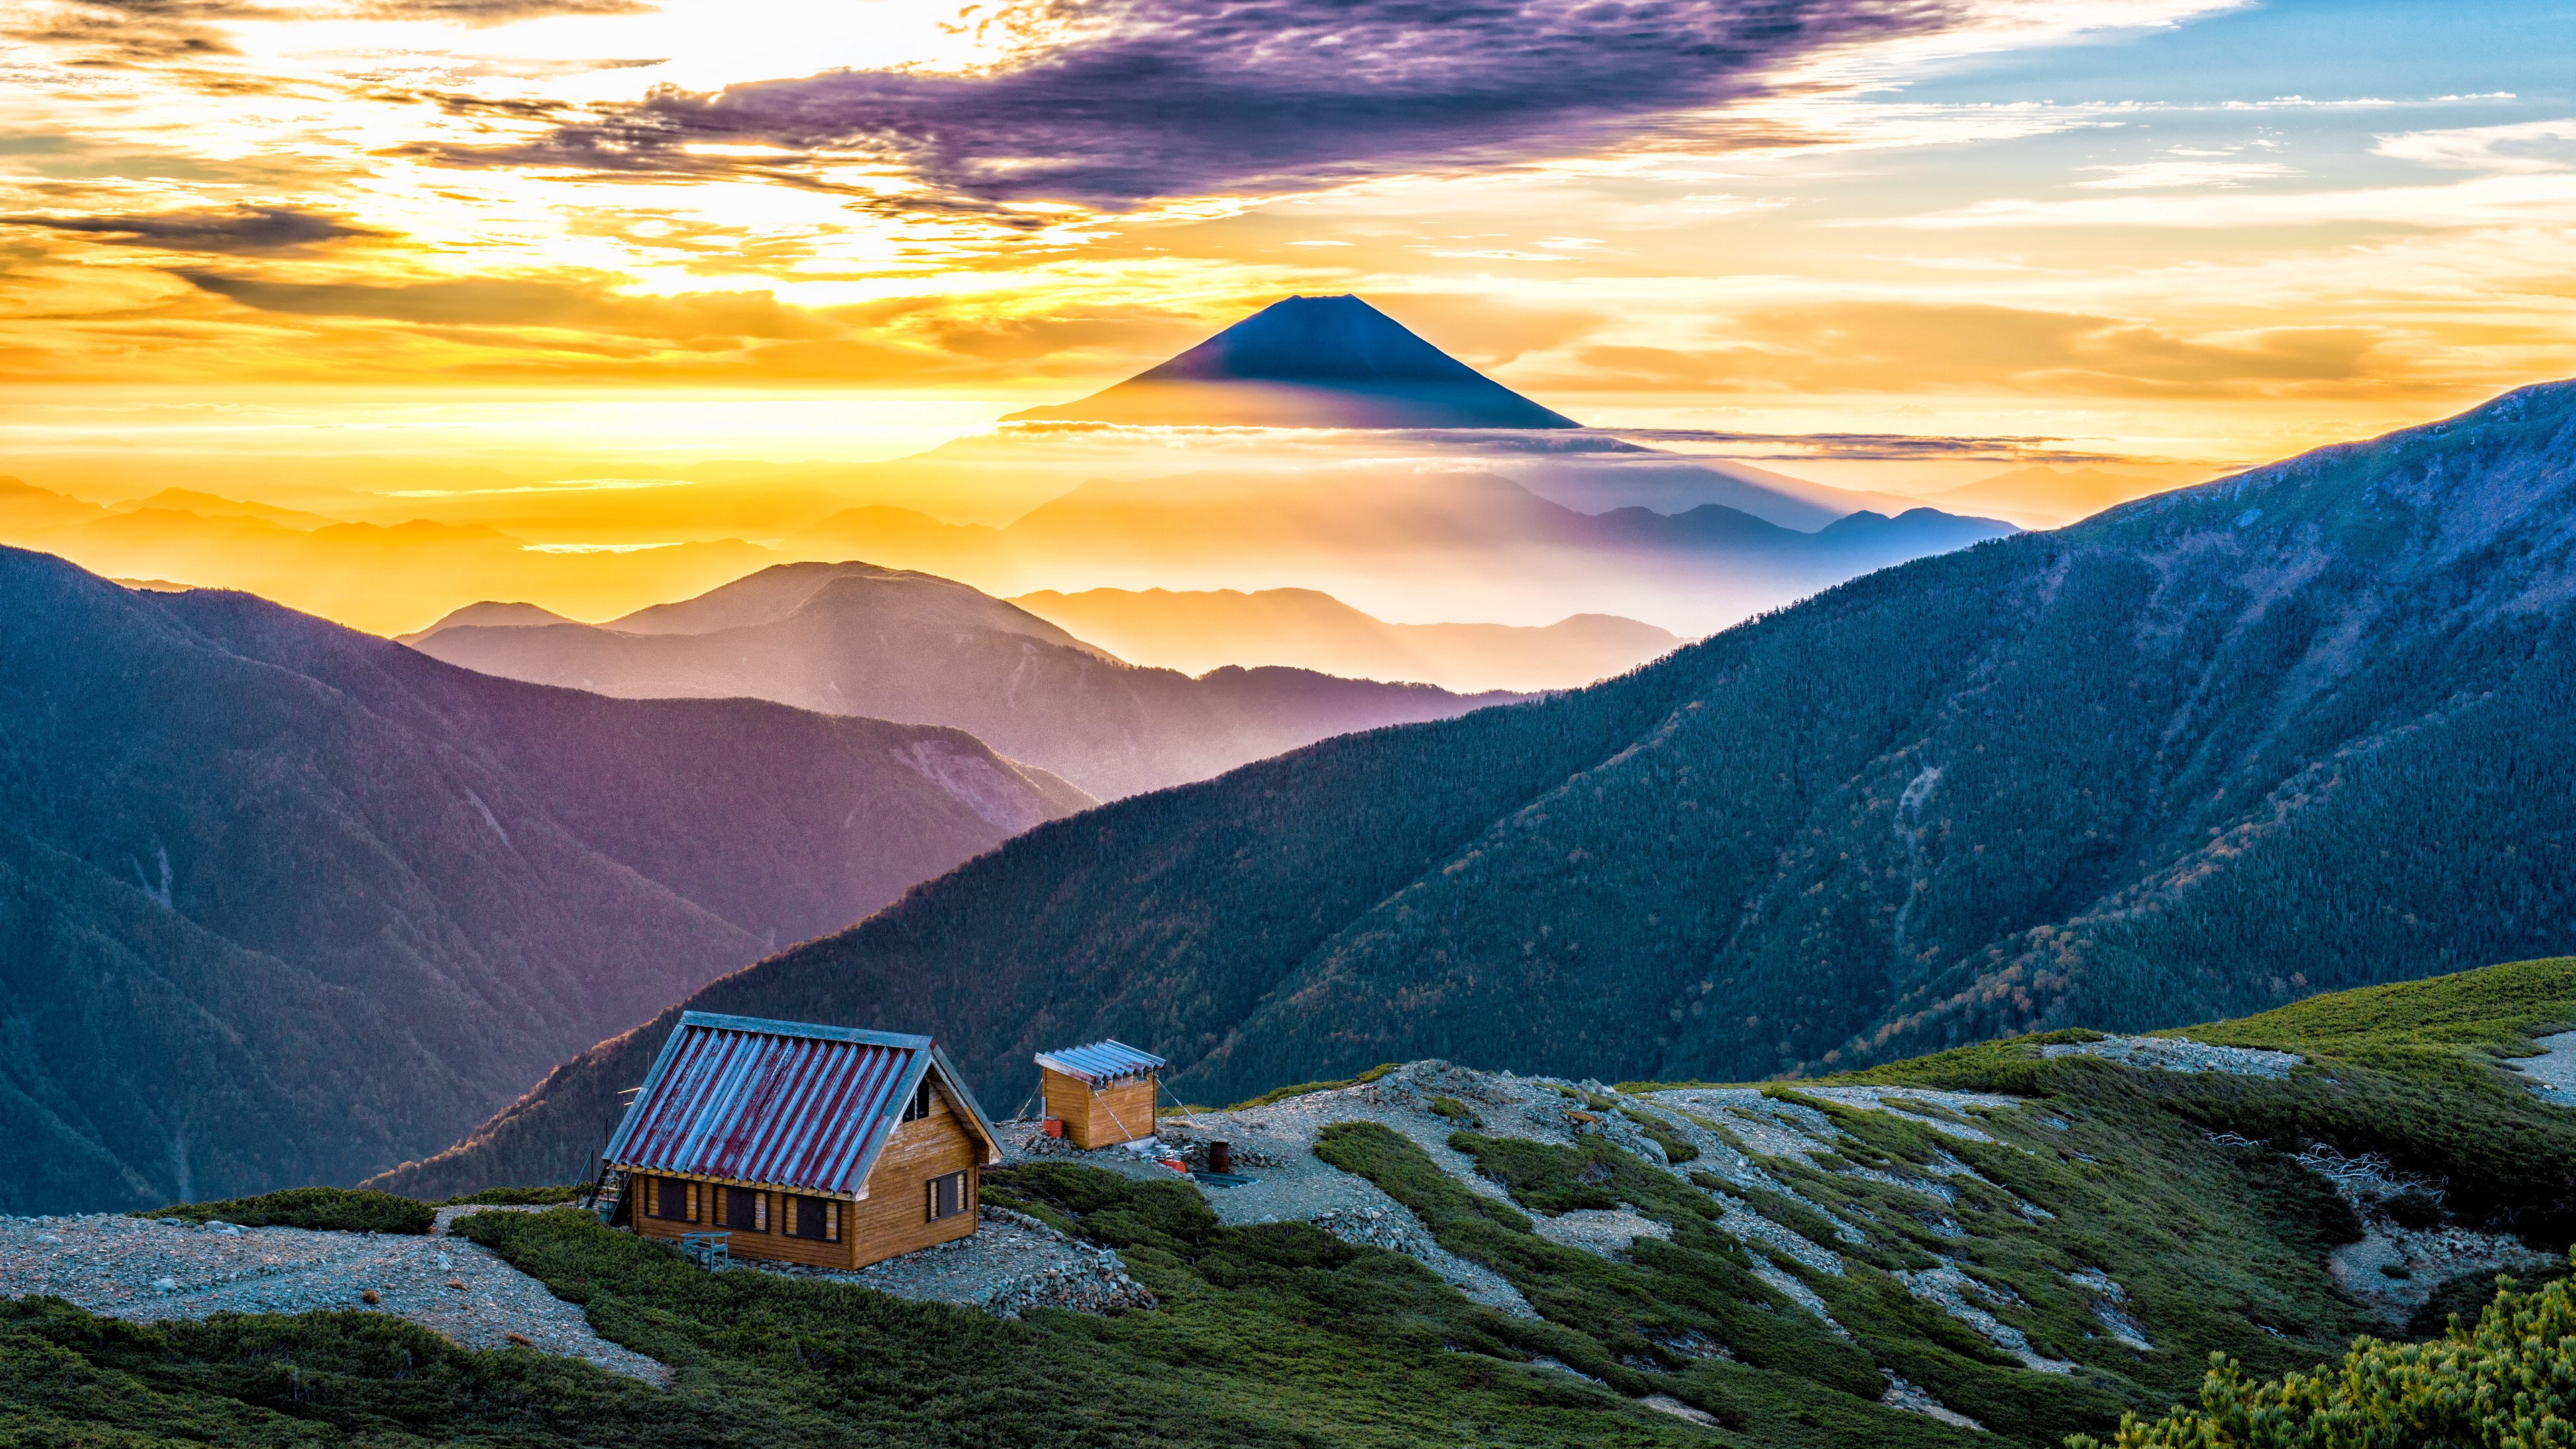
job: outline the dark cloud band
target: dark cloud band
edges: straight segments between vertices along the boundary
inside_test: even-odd
[[[992,73],[840,72],[697,93],[667,91],[520,146],[420,148],[414,152],[459,165],[552,165],[600,173],[701,172],[723,163],[682,149],[699,142],[769,145],[808,159],[852,154],[899,163],[934,187],[978,201],[1069,200],[1114,207],[1173,197],[1307,189],[1390,172],[1515,162],[1689,126],[1691,115],[1764,90],[1790,65],[1852,42],[1949,29],[1970,17],[1968,0],[1195,0],[1066,0],[1020,16],[1043,19],[1055,39]]]

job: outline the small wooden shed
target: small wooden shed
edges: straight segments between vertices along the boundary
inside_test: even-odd
[[[1001,1139],[932,1038],[693,1011],[684,1013],[602,1154],[604,1170],[621,1174],[623,1199],[639,1235],[675,1239],[692,1233],[727,1232],[731,1255],[850,1269],[973,1234],[979,1217],[979,1170],[1002,1162]]]
[[[1167,1065],[1163,1059],[1111,1039],[1035,1056],[1042,1073],[1042,1092],[1046,1116],[1063,1120],[1067,1138],[1086,1150],[1154,1137],[1157,1133],[1158,1073]]]

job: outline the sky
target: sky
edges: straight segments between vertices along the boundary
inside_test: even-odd
[[[2576,373],[2576,4],[2359,0],[1031,0],[0,0],[0,461],[143,448],[163,455],[368,450],[496,460],[888,458],[1129,375],[1282,294],[1358,292],[1469,362],[1585,423],[1715,438],[1707,447],[1829,481],[1927,492],[2034,458],[2094,462],[2177,481],[2453,412],[2512,386]]]

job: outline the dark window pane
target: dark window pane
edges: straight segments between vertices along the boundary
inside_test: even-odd
[[[793,1214],[789,1229],[793,1236],[802,1239],[825,1240],[829,1235],[831,1204],[825,1199],[799,1196],[792,1199]]]
[[[966,1209],[966,1176],[962,1171],[931,1179],[929,1185],[929,1217],[934,1221],[957,1215]]]
[[[729,1186],[721,1189],[723,1201],[723,1219],[720,1225],[734,1231],[763,1231],[761,1195],[757,1190]]]
[[[687,1206],[688,1184],[684,1181],[673,1179],[651,1179],[651,1185],[655,1192],[652,1215],[661,1220],[687,1221]]]

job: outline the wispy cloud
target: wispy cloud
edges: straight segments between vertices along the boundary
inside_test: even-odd
[[[1862,433],[1767,433],[1688,429],[1619,429],[1606,431],[1617,437],[1650,444],[1679,445],[1714,445],[1722,456],[1749,461],[1839,460],[1844,461],[1966,461],[2075,463],[2135,462],[2131,455],[2091,451],[2069,445],[2079,440],[2037,435],[1954,436]]]
[[[1999,197],[1954,209],[1901,217],[1829,222],[1830,226],[1884,226],[1921,230],[2039,227],[2237,228],[2376,223],[2444,229],[2563,219],[2576,213],[2576,172],[2548,172],[2484,177],[2451,184],[2340,189],[2297,192],[2205,191],[2189,196],[2117,196],[2065,201]]]
[[[2372,329],[2343,326],[2276,327],[2223,337],[2194,337],[2119,317],[1989,305],[1946,305],[1904,301],[1857,301],[1753,310],[1728,320],[1723,341],[1704,348],[1598,345],[1577,351],[1595,389],[1905,393],[2000,387],[2038,392],[2140,397],[2237,397],[2287,389],[2342,390],[2392,381],[2403,369],[2375,352],[2384,339]]]
[[[2279,163],[2177,157],[2147,162],[2087,167],[2085,171],[2103,173],[2091,179],[2073,183],[2080,188],[2110,190],[2202,189],[2239,186],[2251,181],[2274,179],[2298,174],[2295,168]]]
[[[2525,173],[2567,170],[2576,166],[2576,118],[2473,127],[2426,130],[2379,137],[2374,150],[2382,156],[2440,166],[2495,172]]]
[[[577,329],[629,336],[678,339],[814,338],[839,331],[806,311],[782,306],[768,292],[700,293],[669,297],[633,296],[611,291],[605,279],[463,279],[400,283],[303,283],[200,270],[181,270],[177,274],[199,289],[262,311],[309,316],[365,318],[418,323],[527,329]]]

